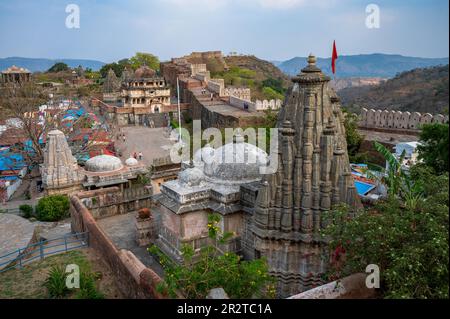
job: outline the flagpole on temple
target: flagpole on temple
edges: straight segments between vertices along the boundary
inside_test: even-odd
[[[181,141],[181,119],[180,102],[180,96],[179,83],[179,79],[177,76],[177,96],[178,112],[178,116],[179,134],[179,141]]]

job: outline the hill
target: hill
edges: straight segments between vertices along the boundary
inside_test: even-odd
[[[408,57],[399,55],[377,54],[368,54],[364,55],[348,55],[339,56],[336,66],[336,76],[340,78],[357,77],[366,77],[373,78],[377,77],[386,78],[390,78],[395,76],[399,73],[417,68],[423,68],[440,65],[445,65],[449,63],[449,58],[426,58]],[[296,57],[283,62],[276,62],[278,67],[285,73],[292,76],[298,74],[300,69],[306,66],[306,57]],[[317,64],[326,74],[331,75],[331,58],[318,58]]]
[[[388,109],[406,111],[428,112],[433,114],[448,111],[449,87],[449,65],[426,68],[420,68],[402,73],[393,78],[376,85],[369,86],[351,87],[340,90],[339,93],[343,105],[349,107],[352,111],[356,111],[362,107],[378,109]]]
[[[251,55],[246,56],[226,56],[224,59],[226,66],[224,70],[217,72],[212,72],[212,77],[217,77],[224,78],[227,86],[245,86],[250,88],[252,92],[252,99],[284,99],[284,94],[290,83],[289,77],[271,63]]]
[[[14,65],[26,68],[32,72],[44,72],[46,71],[57,62],[61,62],[66,63],[69,67],[74,68],[80,65],[84,68],[90,68],[95,71],[97,71],[106,63],[99,61],[94,60],[76,59],[54,59],[34,58],[12,57],[6,58],[0,58],[0,70],[3,70],[13,65]]]

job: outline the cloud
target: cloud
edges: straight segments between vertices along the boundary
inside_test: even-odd
[[[308,1],[302,0],[259,0],[260,3],[262,7],[268,8],[285,9],[294,7],[302,5],[303,5]]]

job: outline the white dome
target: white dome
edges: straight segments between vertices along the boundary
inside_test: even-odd
[[[193,157],[193,161],[195,166],[200,166],[204,164],[205,163],[210,163],[213,161],[214,157],[215,150],[208,144],[202,148],[196,151]]]
[[[134,166],[138,164],[138,160],[133,157],[131,157],[129,158],[125,161],[125,164],[128,166]]]
[[[236,143],[229,143],[215,150],[214,155],[210,163],[204,163],[204,173],[211,181],[224,181],[232,183],[234,182],[238,183],[256,181],[261,178],[260,168],[266,166],[269,162],[269,158],[266,152],[254,145],[246,143],[238,139]]]
[[[118,170],[124,167],[120,159],[114,156],[108,155],[100,155],[92,158],[87,161],[86,160],[85,168],[87,171],[94,172],[105,172]]]
[[[186,169],[180,172],[178,176],[180,183],[184,186],[190,187],[195,186],[199,186],[204,180],[204,176],[202,170],[196,167],[192,168]]]

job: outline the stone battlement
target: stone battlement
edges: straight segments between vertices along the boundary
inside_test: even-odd
[[[255,102],[251,102],[250,100],[240,98],[236,96],[232,95],[231,94],[229,102],[232,106],[240,108],[244,110],[248,110],[249,112],[253,112],[266,110],[271,109],[273,110],[280,109],[282,105],[282,101],[278,99],[277,100],[271,99],[273,100],[256,100]]]
[[[364,128],[370,128],[412,130],[419,130],[421,125],[435,123],[448,123],[448,117],[441,114],[433,115],[429,113],[409,112],[404,112],[392,110],[376,110],[363,108],[359,117],[359,127]]]

